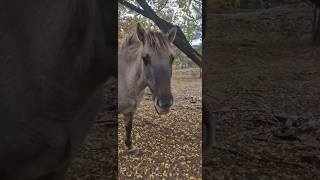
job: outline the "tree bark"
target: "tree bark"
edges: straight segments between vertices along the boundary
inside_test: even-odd
[[[124,0],[119,0],[120,3],[132,10],[135,11],[140,14],[153,21],[162,31],[166,32],[171,29],[174,25],[160,18],[145,0],[136,0],[137,2],[141,7],[141,8],[138,7]],[[178,31],[175,39],[173,43],[178,48],[186,55],[195,63],[200,67],[202,67],[202,56],[194,49],[192,47],[185,36],[180,27],[176,26]]]

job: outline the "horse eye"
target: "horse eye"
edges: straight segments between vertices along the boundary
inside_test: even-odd
[[[150,56],[148,54],[142,57],[144,64],[145,65],[149,65],[151,63]]]

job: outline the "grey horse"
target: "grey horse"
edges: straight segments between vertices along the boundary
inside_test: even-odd
[[[125,143],[130,154],[136,155],[140,152],[136,147],[132,145],[131,135],[133,118],[138,106],[141,101],[144,94],[144,91],[148,86],[151,91],[155,109],[158,114],[164,114],[168,113],[173,103],[173,97],[171,91],[171,87],[172,65],[174,58],[171,44],[175,39],[177,28],[175,27],[171,28],[167,33],[151,31],[147,32],[138,23],[136,32],[126,38],[118,52],[118,107],[119,113],[123,114],[125,119]]]

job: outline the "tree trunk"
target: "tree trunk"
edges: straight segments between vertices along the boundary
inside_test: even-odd
[[[148,4],[145,0],[136,0],[138,3],[142,8],[142,9],[124,0],[119,0],[120,3],[129,8],[133,10],[151,20],[163,31],[166,32],[171,29],[174,25],[160,18],[155,12]],[[178,30],[177,33],[174,43],[176,46],[178,48],[185,54],[195,63],[200,67],[202,66],[202,56],[194,49],[192,47],[186,38],[180,27],[177,27]]]

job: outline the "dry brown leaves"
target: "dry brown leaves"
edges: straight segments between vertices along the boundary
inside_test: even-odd
[[[172,84],[173,92],[175,99],[175,103],[168,115],[161,116],[157,115],[154,109],[153,104],[147,94],[146,97],[141,104],[136,114],[133,125],[133,142],[142,152],[141,156],[137,157],[132,156],[127,153],[124,143],[124,121],[122,116],[119,116],[119,129],[118,134],[119,147],[118,151],[119,157],[119,179],[201,179],[202,167],[201,154],[201,121],[202,117],[201,104],[201,80],[198,73],[184,73],[179,72],[179,74],[174,74],[174,78]]]

